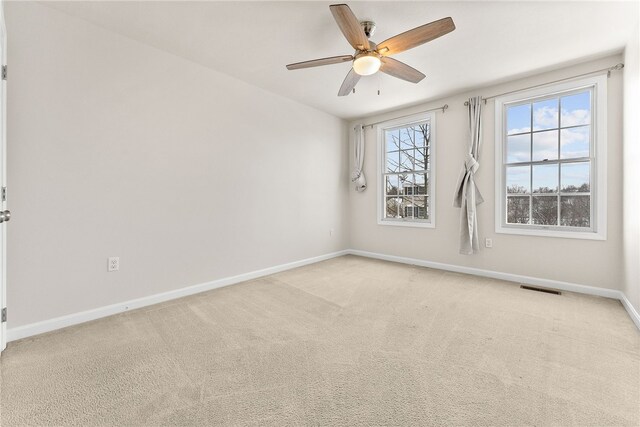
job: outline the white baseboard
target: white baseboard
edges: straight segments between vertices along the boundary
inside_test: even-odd
[[[624,293],[618,290],[609,289],[583,285],[573,283],[540,278],[468,267],[416,259],[370,252],[360,250],[350,249],[348,253],[354,255],[400,263],[420,266],[449,271],[504,280],[514,282],[578,293],[615,299],[620,301],[639,330],[640,328],[640,316],[631,304]]]
[[[640,315],[630,302],[624,293],[620,292],[620,300],[623,305],[631,318],[637,327],[639,330],[640,328]]]
[[[572,283],[508,273],[494,271],[475,268],[409,258],[382,254],[356,250],[348,250],[350,254],[366,257],[419,266],[485,277],[550,288],[567,291],[611,298],[615,299],[619,299],[620,292],[617,290],[581,285]]]
[[[582,285],[566,282],[461,266],[410,258],[349,249],[250,272],[234,276],[149,296],[34,323],[7,329],[7,342],[29,337],[131,310],[219,288],[311,264],[348,254],[400,263],[492,278],[579,293],[610,298],[620,300],[636,326],[640,329],[640,316],[625,296],[621,291]]]
[[[237,275],[166,292],[89,310],[17,327],[7,329],[7,342],[13,341],[101,318],[131,310],[219,288],[307,265],[348,254],[348,250],[344,250],[319,256],[296,261],[289,263]]]

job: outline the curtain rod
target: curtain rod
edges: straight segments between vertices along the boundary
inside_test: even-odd
[[[510,91],[494,95],[483,98],[485,105],[488,99],[489,100],[497,97],[514,93],[521,91],[535,88],[565,81],[596,74],[607,72],[607,77],[610,77],[611,72],[620,70],[624,68],[624,63],[619,63],[611,67],[598,70],[566,78],[560,79],[553,81],[531,86]],[[468,106],[470,102],[465,101],[464,105]]]
[[[388,119],[381,121],[376,122],[367,124],[363,124],[362,127],[363,129],[368,126],[372,127],[378,124],[386,122],[392,120],[413,116],[418,114],[431,112],[440,110],[444,113],[447,108],[448,110],[448,104],[444,104],[443,106],[426,110],[410,114],[397,117]],[[357,125],[354,129],[354,130],[357,129]]]

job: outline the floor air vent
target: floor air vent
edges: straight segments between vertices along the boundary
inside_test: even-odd
[[[561,295],[561,292],[553,289],[534,287],[532,286],[522,285],[519,287],[526,290],[528,290],[540,292],[553,294],[557,295]]]

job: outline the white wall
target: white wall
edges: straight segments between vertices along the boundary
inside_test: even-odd
[[[624,87],[624,184],[624,270],[625,274],[623,291],[636,310],[640,313],[640,194],[638,187],[640,183],[640,47],[638,28],[636,25],[636,31],[625,50]]]
[[[488,96],[576,75],[611,66],[623,60],[618,55],[449,97],[413,107],[364,119],[366,124],[449,104],[446,113],[436,113],[437,174],[436,181],[436,229],[383,226],[377,225],[376,213],[377,173],[377,146],[375,129],[367,128],[365,136],[367,154],[364,167],[369,186],[365,193],[350,193],[350,231],[351,247],[355,249],[442,263],[613,289],[619,289],[622,278],[622,169],[622,72],[614,73],[608,81],[608,236],[607,241],[598,241],[496,234],[494,224],[494,103],[489,101],[484,110],[484,143],[480,156],[480,167],[476,179],[485,202],[478,206],[480,240],[489,237],[493,239],[493,249],[483,249],[474,256],[459,255],[458,243],[459,209],[453,207],[454,187],[462,165],[467,145],[467,112],[463,102],[471,96],[479,95]]]
[[[10,308],[9,328],[323,254],[346,248],[347,162],[346,125],[342,120],[102,29],[39,4],[12,2],[5,5],[9,40],[8,129],[9,205],[13,214],[8,233],[8,303]],[[120,256],[121,272],[107,273],[107,256]]]
[[[479,206],[481,239],[493,237],[494,247],[471,257],[458,254],[459,210],[452,207],[453,192],[466,145],[466,108],[462,105],[469,96],[499,93],[607,67],[623,60],[619,55],[465,93],[366,119],[374,122],[448,103],[446,114],[437,113],[437,229],[387,227],[376,225],[376,144],[374,130],[366,130],[368,191],[356,194],[348,185],[346,123],[336,118],[38,4],[12,2],[5,5],[9,39],[8,135],[9,201],[13,215],[8,234],[8,295],[10,328],[344,249],[356,249],[621,290],[640,308],[640,197],[632,184],[639,182],[638,120],[625,120],[625,239],[622,232],[622,125],[623,73],[614,73],[608,81],[608,170],[608,238],[606,242],[494,234],[494,191],[493,102],[485,107],[484,143],[477,180],[486,202]],[[638,65],[637,49],[625,51],[624,117],[638,118]],[[121,272],[106,273],[107,256],[121,256]]]

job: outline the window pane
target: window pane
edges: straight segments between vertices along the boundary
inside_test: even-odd
[[[427,211],[426,206],[427,206],[426,201],[426,197],[422,196],[418,196],[420,197],[414,197],[414,199],[415,211],[414,216],[419,219],[428,219]]]
[[[412,143],[412,147],[419,147],[424,146],[424,139],[422,135],[418,126],[417,125],[415,126],[410,126],[409,130],[411,134]]]
[[[428,145],[428,142],[430,138],[430,128],[429,124],[425,123],[420,125],[415,126],[416,132],[416,145],[419,146],[423,146]]]
[[[590,196],[561,196],[561,225],[565,226],[582,227],[590,227]]]
[[[400,148],[399,134],[398,130],[395,130],[391,131],[386,131],[385,133],[386,149],[387,152],[394,151],[398,151]]]
[[[517,133],[530,132],[531,128],[531,105],[528,104],[517,106],[507,107],[507,134],[509,135]]]
[[[410,174],[409,174],[403,182],[402,187],[403,185],[403,190],[402,194],[407,195],[414,195],[416,191],[415,180],[415,179],[414,175]]]
[[[400,191],[400,194],[405,194],[404,191],[405,191],[405,187],[409,181],[408,176],[409,175],[403,174],[399,175],[398,176],[398,187]]]
[[[558,173],[558,164],[551,164],[547,165],[536,165],[532,166],[533,182],[533,193],[556,193],[558,190],[558,182],[559,178]]]
[[[541,130],[558,128],[558,98],[537,102],[533,104],[533,130]]]
[[[400,217],[405,218],[409,218],[413,217],[413,207],[412,198],[413,197],[410,196],[406,197],[402,197],[401,202],[400,211],[399,209],[400,215]]]
[[[590,192],[590,162],[580,162],[578,163],[561,164],[561,184],[562,192]]]
[[[428,146],[426,150],[426,162],[427,160],[426,166],[426,170],[430,170],[431,168],[430,160],[431,154],[431,150],[429,146]]]
[[[415,159],[414,154],[414,150],[405,150],[400,152],[400,169],[402,172],[414,170],[414,165]]]
[[[413,140],[413,131],[409,128],[402,128],[399,130],[400,134],[401,149],[410,149],[414,147]]]
[[[523,194],[530,193],[530,166],[518,166],[514,167],[507,167],[506,171],[506,175],[507,193],[514,194],[519,193]]]
[[[589,157],[590,153],[590,126],[583,126],[574,128],[566,129],[561,130],[561,158],[565,159],[585,157]]]
[[[425,147],[421,147],[414,150],[415,158],[415,170],[426,170],[426,158],[427,148]]]
[[[393,175],[395,176],[388,176],[385,178],[386,182],[386,195],[397,195],[399,187],[398,186],[398,176]]]
[[[425,146],[424,145],[424,138],[420,130],[419,126],[415,125],[408,128],[409,133],[410,137],[411,146],[412,148]]]
[[[558,225],[558,200],[556,196],[534,196],[532,199],[532,220],[533,224],[548,225]]]
[[[514,224],[529,224],[529,212],[530,208],[529,203],[529,196],[511,196],[507,198],[507,223]]]
[[[546,131],[533,134],[533,161],[554,160],[558,158],[558,143],[559,139],[557,130],[550,131]]]
[[[427,175],[425,174],[417,174],[415,176],[416,190],[416,194],[421,195],[425,195],[427,192],[426,184],[427,182]]]
[[[398,211],[400,203],[399,202],[400,199],[395,197],[390,197],[386,198],[386,213],[385,217],[388,218],[394,218],[398,217]]]
[[[590,90],[576,94],[567,96],[561,98],[561,126],[563,127],[590,124],[591,114],[591,107]]]
[[[531,158],[531,134],[522,134],[524,135],[507,136],[507,163],[525,162],[529,162]]]
[[[397,152],[393,152],[387,153],[386,158],[386,173],[395,173],[399,171],[399,159],[400,153],[396,151]]]

